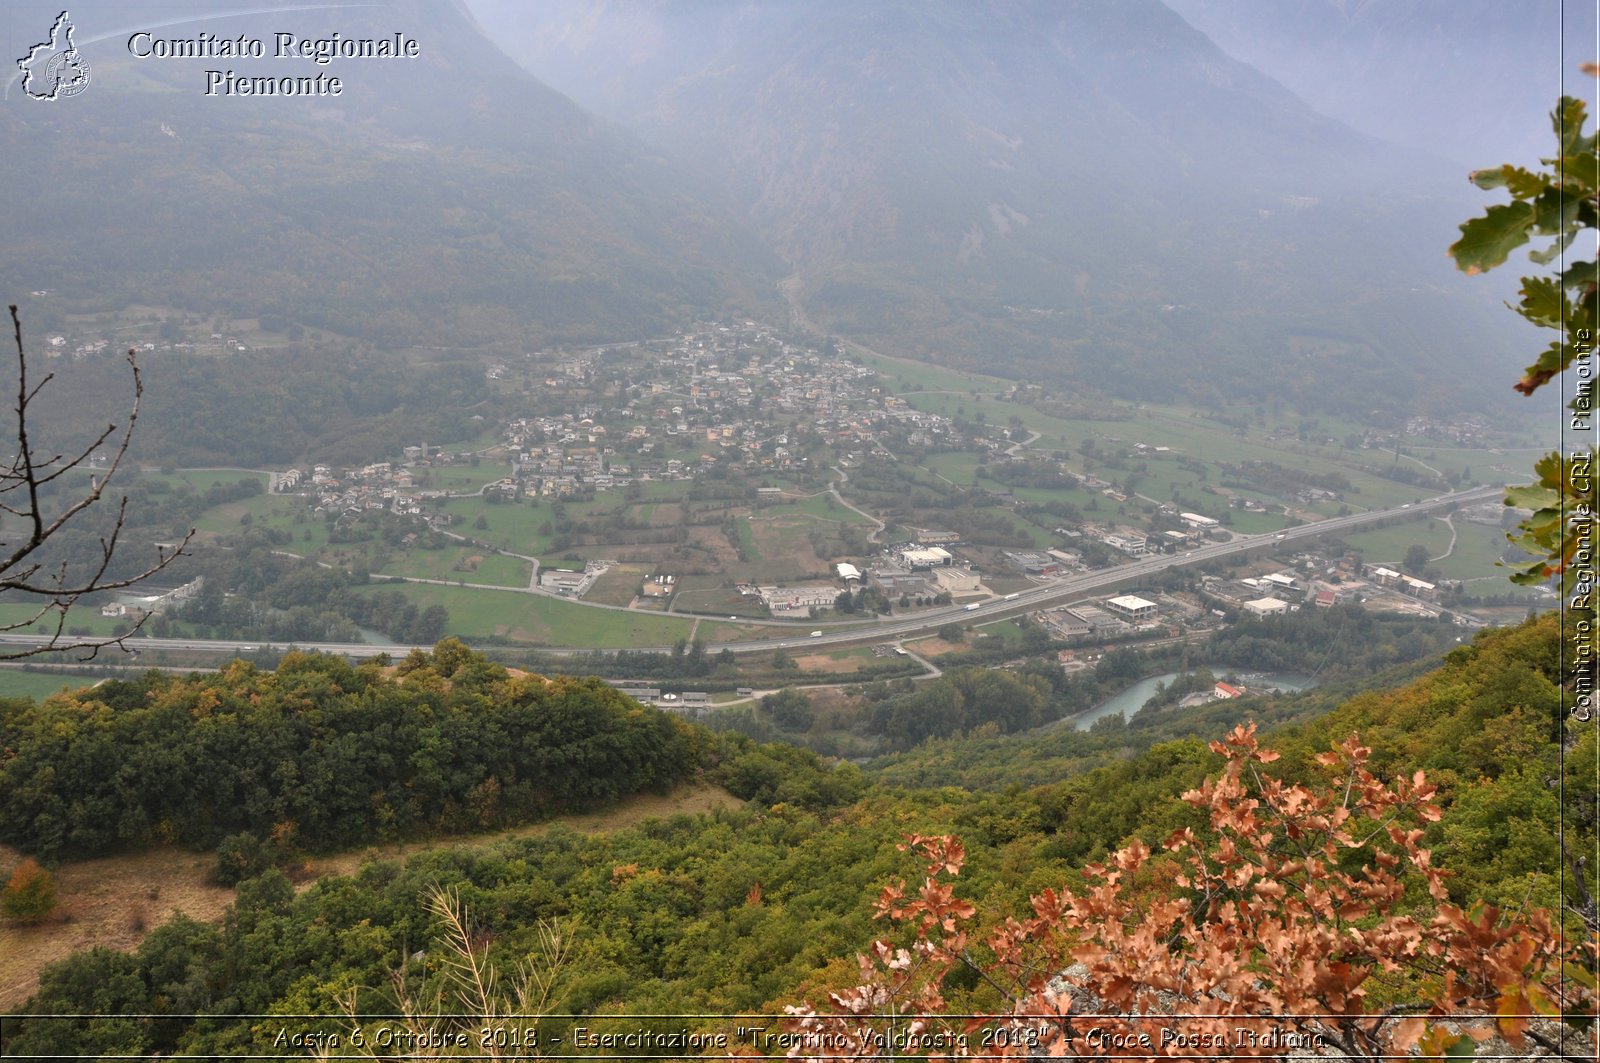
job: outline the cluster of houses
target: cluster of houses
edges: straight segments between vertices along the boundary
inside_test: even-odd
[[[236,337],[212,332],[209,345],[185,341],[167,342],[118,343],[114,347],[112,340],[102,337],[90,339],[74,339],[58,334],[45,338],[44,353],[47,358],[68,357],[75,361],[110,352],[120,353],[130,348],[141,354],[164,352],[184,352],[204,349],[246,352],[252,349]]]
[[[960,539],[955,533],[932,531],[925,539],[892,544],[867,561],[865,570],[847,561],[835,564],[836,582],[811,581],[789,585],[738,584],[739,593],[758,598],[774,618],[805,618],[815,609],[832,607],[841,593],[870,586],[893,600],[903,597],[928,598],[981,592],[980,577],[943,545],[931,545],[929,539],[954,546]]]
[[[1122,594],[1040,611],[1033,615],[1057,640],[1112,638],[1179,624],[1189,627],[1215,625],[1226,607],[1242,615],[1261,618],[1282,615],[1305,607],[1324,608],[1357,601],[1372,609],[1429,617],[1439,616],[1438,597],[1441,587],[1386,567],[1374,566],[1361,575],[1360,565],[1348,557],[1334,560],[1304,554],[1298,560],[1300,571],[1284,570],[1237,578],[1203,577],[1199,595],[1156,595],[1156,602],[1135,594]],[[1477,621],[1459,615],[1456,622],[1469,625]]]
[[[449,491],[419,487],[418,481],[427,468],[460,464],[471,460],[472,454],[447,452],[424,445],[403,447],[403,463],[377,462],[357,468],[338,468],[321,462],[306,468],[292,468],[271,474],[269,489],[275,493],[308,495],[316,517],[353,517],[381,511],[424,521],[434,528],[452,525],[454,516],[437,508],[437,502],[455,496]],[[509,477],[488,484],[483,490],[513,493],[518,485]]]
[[[53,335],[46,340],[46,357],[60,357],[68,354],[74,359],[80,359],[103,353],[110,347],[110,341],[103,339],[94,340],[72,345],[63,335]],[[154,344],[144,344],[142,349],[154,351]]]
[[[816,444],[879,450],[887,433],[917,446],[959,442],[951,419],[914,409],[895,396],[883,394],[872,369],[783,341],[765,326],[750,321],[706,323],[672,340],[646,342],[624,352],[612,347],[563,358],[546,379],[536,401],[547,410],[514,418],[504,426],[504,439],[513,456],[513,475],[526,495],[559,496],[586,490],[604,491],[640,480],[692,480],[712,466],[737,464],[778,472],[806,465],[806,451]],[[491,378],[506,379],[508,366],[492,367]],[[541,358],[559,356],[559,352],[538,352]]]
[[[1276,615],[1308,605],[1323,608],[1360,601],[1366,608],[1425,616],[1439,616],[1440,585],[1382,566],[1372,566],[1363,573],[1350,560],[1331,560],[1305,555],[1298,561],[1302,572],[1283,571],[1238,579],[1207,578],[1202,582],[1206,593],[1217,601],[1258,617]]]
[[[1126,526],[1089,523],[1077,528],[1056,528],[1057,533],[1072,539],[1087,537],[1127,557],[1138,558],[1165,552],[1170,553],[1208,540],[1227,540],[1231,535],[1216,518],[1189,512],[1180,512],[1168,503],[1157,511],[1169,519],[1175,517],[1184,527],[1152,531]],[[1081,567],[1081,557],[1067,552],[1046,551],[1055,556],[1063,571]],[[1038,574],[1019,564],[1018,568],[1031,575]]]
[[[1243,685],[1217,680],[1211,690],[1196,691],[1184,696],[1178,703],[1179,709],[1196,707],[1220,700],[1226,700],[1244,696],[1251,691]]]
[[[891,599],[939,597],[975,593],[981,590],[980,578],[970,565],[964,563],[948,548],[959,544],[960,538],[955,532],[927,530],[918,533],[918,539],[889,545],[871,560],[863,577],[865,581]]]
[[[1419,416],[1411,418],[1407,423],[1405,431],[1407,435],[1434,438],[1447,438],[1465,447],[1477,448],[1484,445],[1490,427],[1488,422],[1470,417],[1455,417],[1441,421]],[[1392,445],[1392,439],[1384,439],[1380,445],[1387,446]]]
[[[810,582],[788,586],[760,585],[753,588],[754,593],[774,618],[797,619],[809,617],[812,610],[832,607],[841,594],[841,588],[832,582]]]
[[[1434,583],[1425,581],[1404,573],[1380,566],[1371,568],[1368,574],[1380,586],[1400,589],[1406,593],[1427,600],[1434,600],[1437,596],[1439,587]]]
[[[447,492],[417,489],[413,465],[378,462],[355,469],[337,470],[327,464],[316,464],[308,470],[290,469],[272,476],[272,490],[282,493],[309,491],[313,499],[314,513],[320,517],[358,516],[370,512],[389,512],[399,516],[424,517],[440,525],[451,523],[448,514],[425,514],[425,503],[449,496]],[[418,457],[417,463],[451,460],[436,456],[432,459]]]
[[[587,489],[603,492],[632,484],[634,469],[624,464],[614,464],[610,457],[616,450],[605,445],[605,428],[587,419],[568,414],[561,418],[533,418],[514,422],[506,429],[513,452],[513,474],[491,487],[507,495],[521,494],[544,497],[566,497]],[[681,462],[669,462],[665,468],[655,467],[643,470],[646,479],[689,479]],[[527,439],[542,438],[560,438],[563,443],[551,445],[530,445]]]
[[[1058,549],[1025,551],[1002,551],[1002,558],[1011,567],[1026,575],[1041,578],[1051,578],[1082,568],[1081,555]]]

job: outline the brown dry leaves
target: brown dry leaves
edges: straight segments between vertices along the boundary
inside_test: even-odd
[[[1370,751],[1353,736],[1316,760],[1331,773],[1327,783],[1313,788],[1260,775],[1279,755],[1258,746],[1253,725],[1236,729],[1212,748],[1226,759],[1225,770],[1183,798],[1209,815],[1210,831],[1179,830],[1154,854],[1137,840],[1104,863],[1085,867],[1079,890],[1047,890],[1031,898],[1032,917],[1000,919],[980,941],[973,923],[977,909],[954,892],[965,854],[956,838],[911,836],[903,848],[921,856],[926,874],[918,889],[899,882],[884,889],[876,912],[915,933],[907,948],[880,941],[860,961],[861,983],[830,995],[832,1014],[792,1007],[791,1029],[811,1038],[790,1055],[1068,1056],[1221,1058],[1276,1057],[1308,1047],[1371,1060],[1420,1048],[1437,1057],[1459,1041],[1462,1017],[1484,1017],[1466,1032],[1480,1039],[1495,1031],[1520,1047],[1534,1015],[1595,1015],[1595,994],[1581,983],[1560,977],[1563,963],[1592,963],[1592,950],[1567,947],[1547,912],[1512,918],[1486,905],[1469,912],[1450,904],[1419,825],[1440,818],[1434,788],[1420,772],[1388,784],[1366,769]],[[948,976],[961,971],[980,988],[959,1002],[990,1001],[988,1013],[946,1020]],[[1375,1002],[1373,977],[1381,972],[1427,990],[1411,1006]],[[1409,882],[1426,886],[1432,909],[1401,912]]]

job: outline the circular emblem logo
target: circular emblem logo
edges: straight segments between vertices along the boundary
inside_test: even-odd
[[[54,53],[47,63],[44,79],[47,93],[53,96],[64,97],[74,96],[82,92],[90,83],[90,66],[76,49]]]

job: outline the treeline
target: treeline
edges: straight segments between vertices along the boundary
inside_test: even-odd
[[[1313,673],[1325,678],[1369,675],[1396,664],[1442,655],[1455,644],[1462,631],[1452,623],[1373,612],[1354,605],[1321,609],[1303,609],[1272,618],[1244,618],[1213,635],[1204,653],[1213,661],[1246,670]]]
[[[1055,690],[1045,668],[1029,668],[1015,672],[989,669],[964,669],[948,673],[913,693],[887,699],[873,706],[867,718],[868,732],[882,737],[893,749],[907,749],[925,739],[974,729],[983,724],[993,724],[1003,733],[1011,733],[1040,725],[1061,715],[1054,698]]]
[[[1289,467],[1277,463],[1257,460],[1236,464],[1223,464],[1221,485],[1237,489],[1284,495],[1292,495],[1302,488],[1316,488],[1344,495],[1360,492],[1344,474],[1336,472],[1317,472]]]
[[[985,497],[976,492],[969,492],[967,503],[946,511],[942,516],[945,525],[961,534],[963,540],[971,545],[1018,548],[1031,548],[1035,545],[1032,535],[1017,525],[1006,508],[999,507],[994,499]]]
[[[883,738],[891,751],[907,751],[925,740],[957,735],[988,726],[1005,735],[1087,711],[1149,674],[1178,669],[1195,657],[1242,670],[1302,672],[1327,680],[1374,675],[1391,666],[1435,658],[1454,645],[1459,629],[1448,623],[1370,613],[1356,605],[1324,610],[1303,609],[1281,617],[1245,620],[1212,636],[1204,646],[1171,645],[1140,651],[1130,648],[1112,649],[1090,670],[1069,676],[1048,662],[1034,661],[1006,672],[972,667],[1022,656],[1043,654],[1058,646],[1039,625],[1025,625],[1021,644],[1003,643],[938,658],[948,673],[908,694],[892,694],[888,687],[867,688],[873,704],[866,718],[866,733]]]
[[[216,482],[201,491],[186,483],[174,487],[163,480],[138,475],[129,458],[107,490],[113,499],[119,492],[129,499],[125,513],[114,504],[88,507],[50,538],[30,562],[38,562],[44,572],[66,568],[69,585],[75,577],[85,578],[105,563],[104,543],[117,535],[121,545],[107,565],[103,581],[131,578],[156,563],[160,555],[151,542],[180,540],[203,512],[214,506],[250,498],[264,491],[260,477],[246,476],[232,482]],[[40,512],[49,520],[87,493],[89,475],[104,476],[104,469],[84,467],[80,475],[69,476],[43,484],[39,496]],[[193,575],[186,559],[180,558],[167,569],[162,582],[180,583]]]
[[[983,729],[997,734],[1014,734],[1090,709],[1154,669],[1178,662],[1183,647],[1169,646],[1145,654],[1122,648],[1109,652],[1088,672],[1069,676],[1051,662],[1034,660],[1014,669],[959,667],[909,693],[881,697],[866,716],[869,733],[882,737],[890,750],[905,751],[924,741]],[[887,687],[878,692],[869,687],[868,696],[888,695]]]
[[[1450,481],[1444,477],[1417,466],[1399,464],[1398,460],[1388,465],[1363,465],[1361,471],[1396,482],[1419,487],[1430,491],[1441,492],[1449,489]]]
[[[591,651],[567,655],[532,651],[501,659],[513,661],[519,666],[542,674],[598,675],[613,679],[646,680],[670,690],[729,690],[744,686],[783,686],[793,683],[800,672],[790,653],[780,649],[774,652],[766,669],[747,661],[742,665],[734,651],[725,648],[714,655],[707,653],[703,640],[678,639],[669,654],[641,650]],[[874,660],[851,673],[851,678],[863,681],[921,674],[923,667],[908,658],[888,657]]]
[[[1062,471],[1058,464],[1033,461],[983,463],[976,467],[976,476],[1015,486],[1068,490],[1076,490],[1082,486],[1078,477]]]
[[[539,949],[537,922],[556,918],[569,930],[569,957],[549,1010],[593,1018],[538,1021],[542,1038],[567,1038],[573,1024],[597,1030],[664,1028],[666,1020],[606,1020],[599,1015],[619,1005],[641,1014],[759,1010],[766,1001],[792,993],[834,956],[847,955],[870,937],[876,886],[908,867],[901,853],[876,834],[894,837],[893,824],[876,813],[864,823],[806,811],[792,802],[776,814],[761,806],[661,821],[593,838],[559,825],[544,834],[474,850],[456,849],[397,863],[368,864],[356,875],[325,878],[298,896],[287,877],[275,870],[244,882],[220,927],[181,917],[156,930],[132,953],[95,948],[50,967],[26,1010],[34,1017],[9,1017],[0,1037],[7,1060],[59,1055],[204,1058],[283,1057],[286,1048],[273,1042],[283,1022],[235,1017],[281,1011],[324,1017],[292,1020],[291,1030],[345,1035],[339,1017],[346,987],[356,987],[359,1006],[375,1014],[394,1013],[396,1004],[383,988],[398,969],[424,994],[441,985],[441,929],[420,900],[432,882],[460,887],[496,964],[507,971]],[[920,827],[950,827],[949,815],[902,808]],[[968,873],[974,881],[995,881],[994,861],[981,856]],[[49,1017],[61,1014],[106,1014],[94,1022]],[[689,1020],[696,1029],[713,1028],[716,1019]]]
[[[393,682],[375,664],[353,668],[341,659],[290,653],[272,674],[238,661],[216,676],[178,678],[157,673],[35,703],[4,702],[0,713],[0,840],[41,858],[81,857],[163,840],[204,849],[239,831],[320,852],[428,831],[487,830],[673,783],[701,766],[704,753],[684,726],[665,713],[642,707],[596,680],[515,677],[450,639],[430,653],[416,651],[401,664]]]
[[[366,572],[327,568],[279,551],[272,529],[251,528],[235,539],[232,550],[198,546],[185,562],[185,571],[206,577],[200,594],[171,613],[151,620],[150,631],[160,637],[178,635],[186,624],[207,637],[285,641],[361,641],[360,627],[380,631],[396,642],[428,646],[443,636],[449,624],[449,611],[442,605],[420,607],[399,590],[366,591],[373,585]]]
[[[450,620],[447,609],[440,605],[420,607],[398,591],[378,591],[370,595],[351,594],[335,600],[336,604],[358,624],[384,632],[397,642],[423,645],[435,642],[443,636]]]
[[[261,495],[265,489],[261,476],[243,476],[232,482],[221,481],[213,482],[202,491],[190,483],[181,481],[175,485],[164,479],[134,476],[128,491],[131,506],[136,506],[141,499],[157,502],[169,516],[197,514],[216,506]]]
[[[516,659],[521,666],[547,674],[596,675],[622,679],[680,680],[700,679],[720,674],[731,679],[737,675],[737,659],[731,650],[725,649],[714,655],[707,653],[704,641],[679,638],[669,654],[638,650],[594,651],[566,655],[529,652]]]

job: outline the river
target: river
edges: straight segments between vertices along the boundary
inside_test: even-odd
[[[1079,730],[1087,730],[1098,720],[1111,714],[1120,714],[1127,718],[1137,712],[1156,692],[1157,684],[1171,684],[1181,673],[1172,672],[1143,679],[1105,702],[1073,718],[1073,726]],[[1268,687],[1280,690],[1297,691],[1315,685],[1315,679],[1309,676],[1290,673],[1242,673],[1224,666],[1205,665],[1220,679],[1231,672],[1253,691]]]

